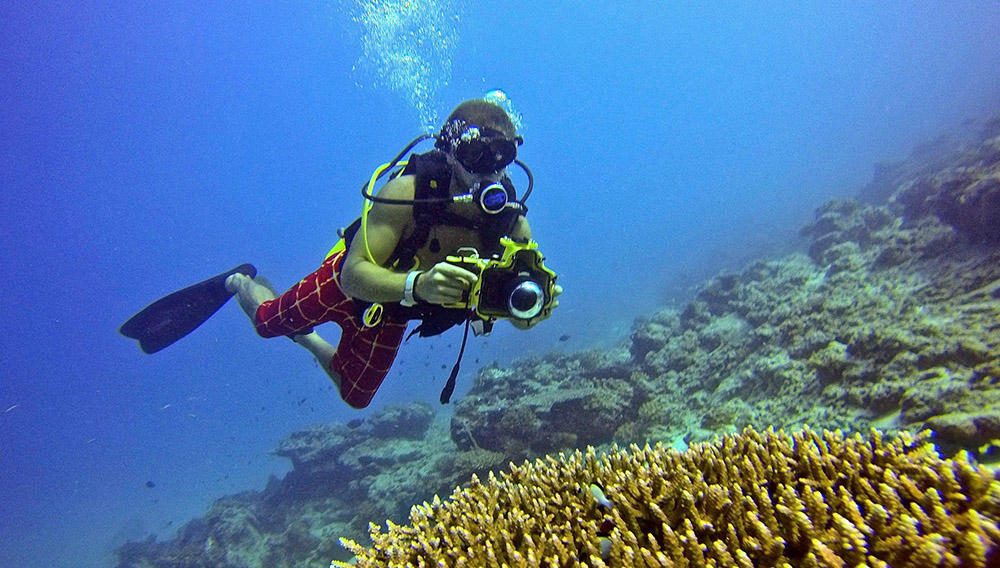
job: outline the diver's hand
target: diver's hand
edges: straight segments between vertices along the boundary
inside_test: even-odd
[[[558,307],[559,303],[558,299],[554,299],[551,308],[547,314],[528,320],[511,319],[509,320],[515,328],[524,330],[532,328],[540,322],[550,317],[551,311]],[[562,287],[558,284],[553,287],[553,294],[554,298],[558,297],[563,291]]]
[[[462,301],[463,292],[467,290],[478,280],[478,276],[473,272],[446,262],[439,262],[430,269],[420,274],[417,279],[414,291],[416,297],[423,302],[434,304],[454,304]]]

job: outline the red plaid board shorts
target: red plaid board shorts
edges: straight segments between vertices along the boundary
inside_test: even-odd
[[[407,327],[407,320],[390,314],[388,309],[384,312],[380,323],[372,327],[365,327],[361,319],[362,305],[344,294],[338,281],[346,253],[342,250],[326,259],[320,267],[276,299],[262,303],[256,312],[255,326],[259,336],[270,337],[298,334],[314,326],[331,321],[336,322],[343,330],[335,353],[328,366],[341,377],[340,394],[343,400],[355,408],[364,408],[369,404],[392,365]]]

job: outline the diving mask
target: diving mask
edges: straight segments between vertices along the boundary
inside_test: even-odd
[[[517,153],[517,146],[523,143],[523,138],[519,136],[509,139],[501,132],[491,128],[468,125],[463,121],[454,121],[445,125],[439,135],[437,146],[451,151],[457,161],[468,171],[474,174],[485,174],[498,173],[515,160]]]
[[[460,139],[455,148],[455,157],[464,168],[473,174],[483,174],[496,173],[502,170],[516,158],[517,152],[517,141],[508,139],[497,132],[497,137],[474,137],[467,139]]]

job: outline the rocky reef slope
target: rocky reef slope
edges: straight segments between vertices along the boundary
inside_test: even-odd
[[[855,199],[825,203],[801,233],[808,243],[800,254],[752,264],[739,272],[720,275],[703,284],[692,300],[680,309],[666,308],[637,324],[619,349],[560,354],[481,369],[471,392],[444,418],[419,404],[387,409],[357,427],[323,425],[292,434],[275,452],[290,459],[295,467],[284,479],[272,479],[265,490],[221,498],[204,517],[185,525],[173,540],[128,543],[119,552],[119,567],[306,567],[348,556],[336,543],[341,536],[364,541],[369,521],[404,520],[410,507],[512,462],[591,445],[604,449],[614,443],[664,442],[678,447],[751,426],[908,430],[933,429],[939,449],[947,455],[964,448],[987,460],[984,448],[1000,435],[1000,116],[986,123],[976,137],[962,144],[942,142],[921,148],[908,161],[877,167],[875,179]]]

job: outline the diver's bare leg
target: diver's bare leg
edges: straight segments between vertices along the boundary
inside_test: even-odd
[[[226,281],[226,290],[235,294],[237,301],[252,323],[255,323],[255,319],[258,308],[263,302],[271,300],[277,297],[273,289],[269,286],[250,278],[244,274],[238,273],[230,276]],[[290,337],[293,341],[307,350],[316,358],[320,365],[339,389],[341,384],[341,377],[329,367],[336,349],[314,331],[307,334],[301,334]]]
[[[325,340],[314,331],[309,333],[297,335],[290,337],[294,342],[311,352],[335,385],[339,391],[341,384],[341,378],[339,374],[335,372],[330,368],[330,364],[335,352],[335,347]]]

